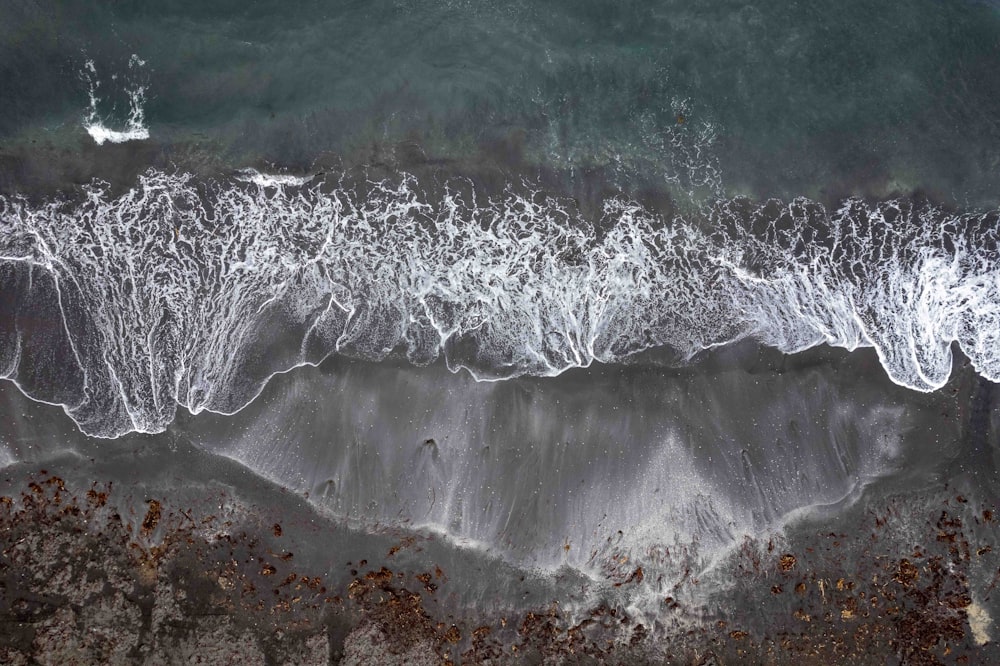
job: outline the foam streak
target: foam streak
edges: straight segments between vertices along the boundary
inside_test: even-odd
[[[951,373],[951,343],[956,340],[984,377],[1000,381],[1000,289],[996,213],[957,215],[896,201],[872,206],[852,199],[832,213],[812,201],[722,202],[694,218],[664,220],[625,200],[608,200],[603,215],[612,222],[603,235],[560,201],[535,192],[512,190],[483,204],[450,187],[437,201],[421,192],[413,177],[369,184],[367,192],[293,179],[201,184],[188,176],[153,171],[122,196],[113,197],[100,185],[89,186],[82,202],[33,205],[19,198],[0,199],[0,263],[29,265],[53,277],[63,318],[51,340],[66,338],[85,382],[69,412],[85,432],[101,436],[162,431],[178,407],[231,413],[245,406],[273,374],[338,353],[377,361],[396,352],[421,365],[442,357],[453,371],[464,369],[483,381],[527,375],[552,376],[572,367],[617,362],[650,347],[669,346],[686,359],[709,347],[751,336],[790,353],[823,343],[849,348],[872,345],[893,382],[925,392],[941,387]],[[44,400],[56,387],[40,385],[25,389]]]

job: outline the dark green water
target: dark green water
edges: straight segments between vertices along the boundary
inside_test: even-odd
[[[147,63],[140,73],[149,88],[146,115],[152,138],[169,146],[169,157],[179,163],[219,160],[236,167],[265,162],[307,167],[320,154],[332,154],[355,164],[393,159],[414,146],[431,158],[487,158],[573,168],[604,167],[619,187],[632,178],[671,181],[699,192],[830,199],[853,193],[877,196],[923,189],[941,200],[973,205],[994,203],[1000,187],[1000,77],[1000,12],[991,4],[962,1],[779,3],[647,1],[481,2],[368,2],[11,2],[0,8],[0,146],[7,152],[31,140],[74,146],[88,98],[79,71],[91,58],[108,93],[128,76],[127,61],[135,53]]]

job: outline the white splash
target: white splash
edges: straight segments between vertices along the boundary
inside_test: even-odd
[[[102,145],[106,142],[117,143],[148,139],[150,135],[145,123],[145,106],[147,87],[130,80],[124,91],[127,95],[129,111],[123,129],[112,129],[107,126],[108,119],[102,117],[98,109],[101,99],[98,94],[101,86],[94,61],[87,60],[82,74],[88,86],[89,104],[88,113],[84,121],[84,128],[98,145]],[[140,68],[146,63],[133,54],[129,61],[129,79],[134,78]],[[111,80],[117,80],[117,76],[113,76]]]
[[[270,187],[274,187],[278,188],[287,186],[298,187],[305,185],[312,180],[313,176],[296,176],[288,174],[270,174],[262,173],[252,168],[248,168],[237,173],[236,179],[243,182],[250,183],[262,188]]]

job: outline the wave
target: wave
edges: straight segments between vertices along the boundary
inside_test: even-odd
[[[141,140],[149,139],[149,131],[144,127],[135,127],[125,130],[113,130],[108,128],[97,122],[85,124],[85,129],[97,145],[102,145],[106,142],[117,143],[123,143],[128,141]]]
[[[248,168],[238,172],[235,178],[240,181],[247,183],[251,183],[261,188],[272,187],[295,186],[302,186],[308,183],[312,180],[312,176],[296,176],[288,174],[272,174],[262,173],[252,168]]]
[[[956,214],[901,199],[874,204],[852,199],[833,212],[812,201],[721,201],[698,212],[667,220],[624,198],[607,199],[600,219],[585,219],[570,203],[527,187],[510,187],[500,196],[484,197],[465,179],[452,180],[430,196],[411,175],[380,181],[265,179],[202,182],[187,174],[149,171],[128,191],[116,196],[99,182],[84,188],[80,199],[32,203],[21,197],[0,198],[0,279],[5,284],[0,321],[0,372],[36,399],[60,404],[86,434],[105,437],[164,430],[179,408],[232,413],[249,403],[273,374],[336,354],[374,360],[400,355],[419,365],[442,359],[453,372],[465,369],[481,380],[555,375],[570,368],[626,361],[642,350],[667,346],[685,360],[708,348],[750,337],[790,353],[823,343],[843,347],[873,346],[892,381],[920,391],[936,390],[947,381],[952,367],[951,344],[956,340],[982,376],[1000,380],[1000,279],[997,212]]]
[[[102,101],[98,94],[101,85],[93,60],[87,60],[81,75],[88,87],[89,107],[83,126],[98,146],[106,142],[117,143],[148,139],[150,135],[145,122],[145,104],[147,87],[133,81],[128,81],[124,91],[128,98],[128,113],[123,129],[111,129],[105,124],[109,121],[102,118],[98,108]],[[134,78],[139,69],[146,64],[136,55],[132,55],[128,64],[129,79]],[[117,79],[116,75],[111,79]]]

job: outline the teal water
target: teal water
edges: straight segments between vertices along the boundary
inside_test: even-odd
[[[0,151],[35,139],[71,145],[87,106],[87,90],[79,72],[91,58],[104,85],[106,117],[124,121],[124,99],[112,110],[113,90],[129,76],[127,61],[133,53],[148,63],[138,75],[148,84],[146,115],[153,140],[169,145],[174,161],[220,158],[230,168],[265,162],[302,167],[329,153],[354,164],[391,160],[403,149],[442,159],[502,158],[507,163],[605,169],[619,187],[634,177],[710,194],[794,197],[800,195],[831,201],[849,194],[878,196],[922,190],[945,202],[972,206],[994,204],[1000,183],[1000,77],[1000,13],[992,4],[960,1],[795,3],[586,1],[562,2],[393,2],[16,2],[0,7]]]

